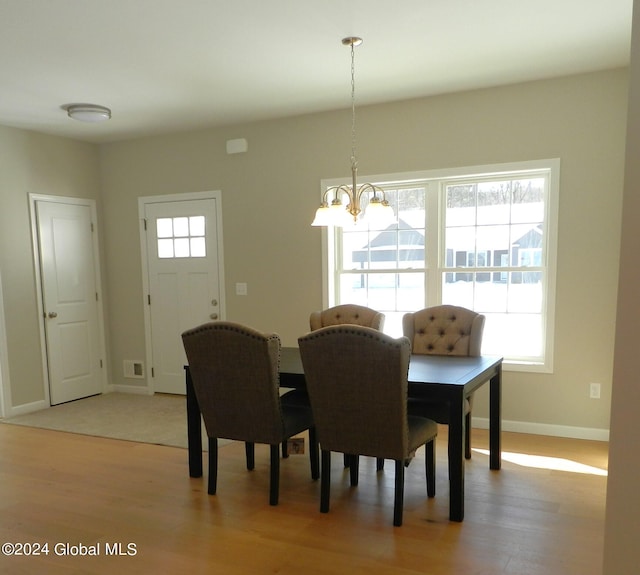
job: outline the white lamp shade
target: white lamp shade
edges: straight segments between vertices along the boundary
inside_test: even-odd
[[[331,219],[330,208],[327,206],[322,206],[317,209],[314,220],[311,225],[314,226],[327,226],[331,225]]]
[[[332,223],[332,225],[341,227],[349,224],[351,217],[349,213],[346,209],[342,204],[332,204],[330,208],[330,212]]]
[[[368,225],[373,228],[385,228],[396,221],[393,209],[390,205],[386,204],[386,205],[379,201],[370,201],[366,209],[365,215]]]

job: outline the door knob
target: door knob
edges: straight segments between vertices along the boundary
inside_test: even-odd
[[[210,319],[215,320],[219,319],[218,318],[218,314],[217,313],[214,313],[210,314]]]
[[[57,317],[58,314],[55,312],[49,312],[48,315],[48,317],[52,319]]]

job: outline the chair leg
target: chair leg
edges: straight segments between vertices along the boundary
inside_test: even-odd
[[[246,461],[246,465],[248,470],[253,470],[255,467],[255,444],[251,442],[245,442]]]
[[[378,471],[382,471],[384,468],[385,461],[384,458],[377,458],[376,463],[376,470]]]
[[[315,427],[311,427],[309,430],[309,449],[310,457],[311,475],[313,480],[317,480],[320,476],[319,463],[319,446]]]
[[[270,505],[274,506],[278,504],[279,494],[279,469],[280,465],[279,452],[279,444],[270,445],[270,499],[269,501]]]
[[[321,467],[321,488],[320,511],[323,513],[328,513],[330,500],[330,484],[331,462],[331,452],[323,449],[321,452],[322,456]]]
[[[435,451],[435,438],[426,444],[426,449],[425,466],[428,497],[434,497],[436,489],[435,468],[436,464]]]
[[[288,449],[288,445],[287,440],[286,440],[282,442],[282,458],[286,458],[285,459],[289,457]]]
[[[218,450],[217,438],[208,437],[208,463],[209,469],[208,474],[208,494],[212,495],[216,495],[217,485]]]
[[[354,487],[358,485],[359,473],[359,455],[350,455],[349,457],[350,465],[349,463],[350,477],[350,485]]]
[[[395,460],[395,485],[394,508],[393,526],[401,526],[403,521],[403,510],[404,488],[404,470],[405,468],[403,460]]]
[[[471,459],[471,411],[465,416],[465,459]]]

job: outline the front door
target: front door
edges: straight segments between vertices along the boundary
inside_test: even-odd
[[[92,216],[92,206],[90,202],[35,200],[37,223],[42,290],[43,316],[49,380],[50,402],[53,405],[101,393],[103,364],[99,322],[99,296],[97,286],[97,267],[94,255],[95,229]]]
[[[184,367],[186,360],[181,338],[183,331],[212,320],[221,319],[224,313],[223,308],[221,282],[222,275],[221,270],[222,262],[219,197],[215,196],[195,199],[163,198],[141,198],[141,207],[144,212],[148,282],[147,304],[149,312],[151,360],[153,388],[155,392],[185,394]]]

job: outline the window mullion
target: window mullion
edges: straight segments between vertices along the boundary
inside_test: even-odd
[[[444,217],[443,196],[441,182],[437,180],[429,182],[426,186],[426,238],[426,243],[425,307],[437,305],[441,302],[442,292],[442,269],[444,265],[444,240],[443,227]]]

